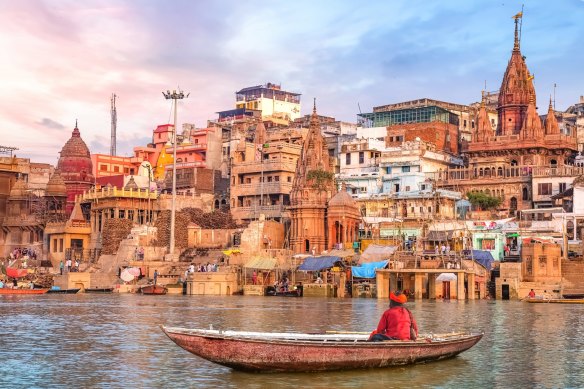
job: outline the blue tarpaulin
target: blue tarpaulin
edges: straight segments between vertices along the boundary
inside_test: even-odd
[[[467,256],[473,259],[477,262],[484,266],[487,270],[491,270],[492,264],[493,263],[494,259],[490,251],[482,250],[472,250],[472,255],[469,250],[467,250],[468,252]]]
[[[385,261],[365,263],[357,267],[353,266],[351,269],[353,277],[364,278],[375,278],[375,269],[384,268],[387,264],[387,260]]]
[[[303,263],[303,264],[298,267],[298,270],[309,271],[317,271],[330,268],[334,266],[336,262],[340,262],[342,258],[335,256],[323,256],[319,257],[307,257]]]

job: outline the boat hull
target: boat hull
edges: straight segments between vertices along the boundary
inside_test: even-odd
[[[146,295],[163,295],[167,294],[168,290],[169,289],[165,287],[160,285],[150,285],[143,287],[140,289],[140,293]]]
[[[529,303],[550,303],[569,304],[584,304],[584,299],[527,299],[523,301],[525,301]]]
[[[163,331],[178,345],[189,352],[215,363],[238,370],[257,372],[305,372],[377,368],[404,365],[450,358],[472,347],[482,338],[482,334],[459,335],[442,339],[425,339],[413,342],[407,341],[366,342],[367,336],[352,337],[348,336],[341,337],[329,336],[296,340],[291,338],[262,339],[258,336],[247,337],[223,336],[218,331],[206,330],[193,330],[162,327]]]
[[[111,293],[113,292],[113,288],[88,288],[83,290],[86,293]]]
[[[71,289],[51,289],[46,293],[53,294],[77,294],[80,290],[80,288],[73,288]]]
[[[43,294],[47,293],[49,289],[18,289],[0,288],[0,294],[8,294],[29,295],[34,295]]]

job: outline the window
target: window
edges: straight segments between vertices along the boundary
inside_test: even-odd
[[[124,167],[124,173],[128,174],[129,172],[129,168],[128,167]]]
[[[550,183],[542,183],[538,184],[538,194],[541,195],[551,195],[552,193],[552,184]]]
[[[467,122],[466,118],[463,122],[463,127],[466,128],[467,126]]]
[[[532,260],[531,256],[527,256],[525,257],[526,267],[526,271],[528,275],[532,275],[533,271],[532,264]]]
[[[57,239],[53,239],[53,252],[57,252]]]
[[[120,167],[118,166],[114,166],[114,172],[120,172]]]
[[[287,181],[288,183],[292,182],[292,177],[291,176],[287,176]]]
[[[402,172],[410,172],[410,166],[403,166],[402,168]]]
[[[245,183],[247,184],[251,184],[251,178],[245,178]]]
[[[567,183],[559,183],[559,192],[561,193],[565,191],[566,191],[567,187]]]
[[[392,168],[388,166],[387,168],[386,166],[386,174],[391,174],[392,172]]]
[[[359,152],[359,164],[363,164],[364,162],[364,152]]]
[[[542,268],[546,267],[547,263],[547,256],[539,256],[539,262],[540,268]]]
[[[280,181],[280,177],[279,176],[275,176],[274,179],[275,182],[279,182]]]
[[[63,252],[64,250],[64,239],[62,238],[60,239],[59,240],[59,252]]]
[[[107,170],[107,165],[103,164],[101,164],[100,167],[100,171],[107,171],[108,169]]]
[[[267,182],[272,182],[272,176],[268,176],[267,178]]]
[[[195,142],[193,143],[198,144],[199,143],[199,139],[197,138],[195,138]]]
[[[346,162],[345,160],[346,165],[350,165],[351,163],[351,155],[352,154],[348,153],[346,155]]]
[[[410,191],[410,186],[405,186],[405,191]]]

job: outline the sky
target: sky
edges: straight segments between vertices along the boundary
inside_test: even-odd
[[[187,122],[202,128],[221,111],[235,108],[235,92],[243,88],[269,82],[280,84],[284,90],[302,94],[302,114],[311,113],[313,97],[317,99],[318,113],[354,123],[359,112],[372,112],[372,107],[426,97],[461,104],[479,101],[482,89],[498,90],[513,46],[514,26],[512,16],[521,10],[522,2],[505,0],[379,1],[311,0],[273,1],[89,0],[0,0],[0,145],[17,147],[16,156],[56,165],[61,148],[70,137],[76,122],[92,153],[110,153],[110,96],[117,94],[117,154],[131,156],[133,147],[148,144],[157,125],[172,122],[171,103],[160,92],[180,88],[191,95],[178,104],[178,125]],[[579,101],[584,92],[582,69],[584,62],[584,0],[524,1],[521,49],[534,79],[540,114],[545,114],[555,83],[556,109],[563,110]]]

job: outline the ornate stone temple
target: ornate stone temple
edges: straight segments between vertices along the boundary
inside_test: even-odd
[[[291,204],[290,208],[291,220],[290,247],[294,253],[319,253],[327,248],[327,208],[328,202],[335,190],[333,169],[330,165],[327,147],[322,136],[315,104],[310,121],[308,134],[304,142],[301,154],[297,164],[296,172],[290,196]]]
[[[520,49],[518,24],[520,16],[515,18],[515,37],[512,53],[500,87],[497,107],[498,115],[498,124],[496,130],[491,126],[485,106],[484,97],[477,118],[477,124],[470,142],[463,142],[462,151],[466,167],[447,170],[436,175],[437,186],[464,192],[479,191],[501,198],[502,202],[500,208],[513,216],[517,210],[531,209],[535,206],[551,206],[551,195],[560,191],[570,184],[574,176],[571,170],[571,158],[577,150],[576,141],[576,134],[561,133],[551,105],[544,125],[537,112],[536,96],[533,80]]]
[[[71,137],[62,148],[58,162],[57,168],[67,188],[67,196],[66,213],[70,216],[75,204],[75,196],[83,193],[91,188],[94,184],[94,177],[92,173],[92,163],[89,150],[87,146],[81,137],[77,122]]]
[[[328,203],[327,212],[328,234],[328,249],[339,248],[351,248],[353,243],[357,241],[359,226],[361,219],[360,209],[358,204],[347,191],[345,182],[343,183],[340,191],[334,195]]]

